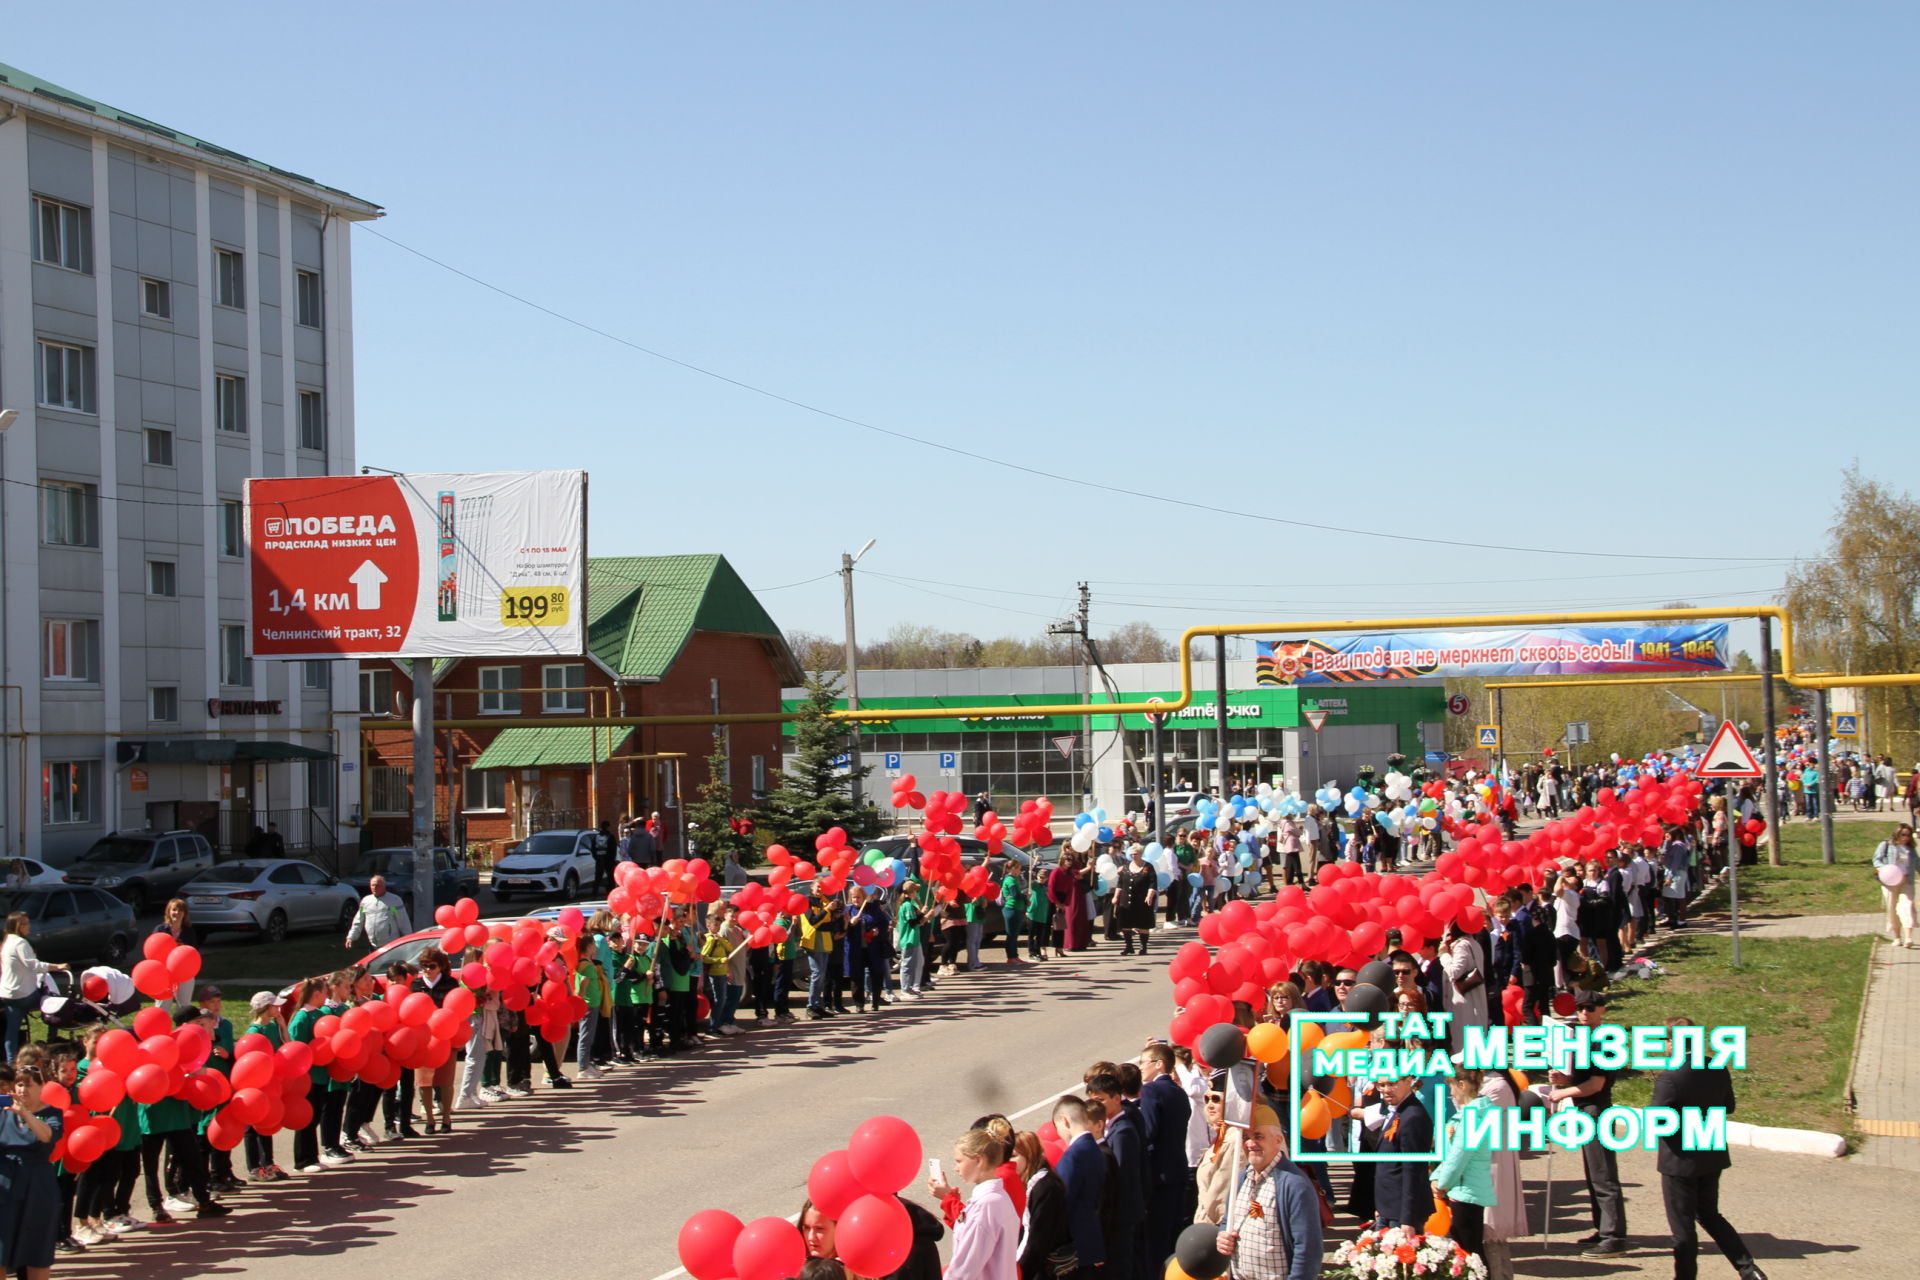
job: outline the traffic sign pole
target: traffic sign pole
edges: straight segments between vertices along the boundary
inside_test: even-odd
[[[1832,789],[1830,781],[1829,706],[1829,693],[1824,686],[1815,689],[1816,722],[1819,727],[1817,735],[1817,761],[1818,811],[1821,828],[1822,859],[1824,865],[1834,865],[1835,856],[1832,807]]]
[[[1776,710],[1771,660],[1772,619],[1763,615],[1759,620],[1759,646],[1758,663],[1762,701],[1763,737],[1761,762],[1764,772],[1764,809],[1769,841],[1769,866],[1778,867],[1783,863],[1779,821],[1776,753]]]
[[[417,921],[433,920],[436,904],[434,899],[433,828],[436,794],[433,741],[433,658],[417,657],[412,660],[412,720],[413,736],[412,795],[413,897],[410,916]]]
[[[1162,714],[1149,714],[1147,718],[1150,729],[1153,761],[1152,802],[1154,837],[1156,842],[1164,844],[1165,821],[1164,804],[1164,749],[1163,730],[1166,717]],[[1158,703],[1163,700],[1156,696],[1148,699],[1149,703]]]
[[[1739,854],[1736,826],[1739,820],[1739,812],[1732,803],[1732,795],[1730,787],[1722,798],[1726,803],[1725,812],[1726,818],[1731,940],[1731,961],[1736,968],[1741,964],[1741,955],[1738,906],[1738,876]]]
[[[1497,730],[1496,759],[1496,776],[1504,786],[1507,776],[1507,767],[1504,748],[1503,690],[1495,689],[1493,693],[1494,699],[1494,722]]]

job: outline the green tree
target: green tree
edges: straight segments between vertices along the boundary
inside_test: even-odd
[[[872,769],[865,765],[852,773],[836,769],[834,760],[852,749],[849,728],[830,718],[841,690],[839,676],[815,669],[805,679],[806,698],[793,725],[792,745],[784,756],[782,771],[757,812],[756,821],[776,839],[804,857],[811,854],[815,838],[835,826],[845,829],[851,843],[858,844],[878,836],[882,828],[881,812],[870,803],[855,804],[851,790],[855,778],[863,782]]]
[[[1920,671],[1920,503],[1863,476],[1857,465],[1848,468],[1824,554],[1789,571],[1782,598],[1794,621],[1796,655],[1802,670],[1830,670],[1854,675]],[[1920,687],[1899,686],[1869,690],[1866,705],[1872,741],[1862,745],[1875,752],[1912,753],[1920,723]]]
[[[696,829],[694,839],[699,856],[706,858],[717,874],[723,866],[727,852],[734,852],[743,867],[753,865],[759,851],[752,836],[735,832],[732,823],[737,815],[733,801],[733,790],[729,776],[730,758],[724,733],[714,735],[714,750],[707,760],[707,777],[696,790],[696,798],[688,807],[687,819]]]

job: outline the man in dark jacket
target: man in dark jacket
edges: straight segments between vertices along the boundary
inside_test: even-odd
[[[1154,1043],[1137,1059],[1144,1081],[1139,1099],[1146,1130],[1147,1184],[1146,1260],[1151,1264],[1170,1255],[1186,1215],[1187,1189],[1194,1176],[1187,1160],[1186,1143],[1192,1109],[1191,1100],[1173,1077],[1174,1059],[1169,1046]]]
[[[1377,1224],[1382,1227],[1398,1225],[1421,1230],[1434,1208],[1430,1185],[1430,1153],[1434,1149],[1432,1117],[1416,1093],[1417,1080],[1411,1077],[1380,1082],[1380,1090],[1390,1108],[1382,1127],[1378,1155],[1385,1157],[1399,1153],[1411,1153],[1402,1158],[1383,1160],[1375,1166],[1375,1207]]]
[[[1731,1164],[1727,1151],[1690,1151],[1681,1149],[1678,1134],[1661,1136],[1656,1166],[1661,1178],[1664,1205],[1673,1237],[1674,1280],[1696,1280],[1698,1245],[1696,1222],[1704,1227],[1742,1280],[1766,1280],[1739,1233],[1718,1211],[1719,1177]],[[1655,1079],[1651,1103],[1653,1107],[1692,1108],[1723,1107],[1730,1116],[1737,1106],[1729,1072],[1724,1068],[1683,1066],[1660,1073]],[[1671,1019],[1669,1027],[1693,1025],[1689,1018]]]
[[[1146,1206],[1147,1169],[1146,1142],[1139,1123],[1126,1106],[1118,1077],[1102,1073],[1094,1076],[1085,1085],[1088,1102],[1105,1115],[1102,1144],[1113,1155],[1119,1176],[1114,1196],[1114,1239],[1118,1251],[1110,1253],[1105,1266],[1104,1280],[1137,1280],[1145,1256],[1143,1222]]]
[[[1066,1191],[1069,1238],[1076,1258],[1075,1276],[1090,1277],[1106,1260],[1106,1250],[1101,1228],[1100,1207],[1106,1181],[1107,1157],[1093,1133],[1090,1109],[1080,1098],[1069,1096],[1057,1101],[1051,1118],[1067,1145],[1055,1169]]]
[[[1514,952],[1516,964],[1511,976],[1518,979],[1527,990],[1524,1012],[1537,1023],[1549,1011],[1553,988],[1556,960],[1554,906],[1534,896],[1531,885],[1521,884],[1515,891],[1522,896],[1522,905],[1514,912],[1510,926],[1515,935]]]

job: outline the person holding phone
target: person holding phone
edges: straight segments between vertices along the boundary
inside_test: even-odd
[[[956,1175],[962,1183],[973,1183],[973,1191],[954,1226],[954,1245],[945,1280],[1018,1280],[1017,1260],[1021,1218],[996,1171],[1007,1157],[1006,1143],[985,1129],[969,1130],[956,1142],[953,1153]],[[938,1184],[931,1178],[928,1186],[938,1195]]]
[[[40,1067],[24,1066],[17,1069],[0,1064],[0,1086],[8,1090],[8,1108],[0,1114],[0,1158],[6,1159],[13,1183],[4,1205],[0,1205],[0,1256],[7,1268],[33,1280],[48,1280],[52,1265],[63,1218],[60,1186],[50,1156],[64,1126],[60,1109],[44,1103],[41,1096],[44,1082]]]

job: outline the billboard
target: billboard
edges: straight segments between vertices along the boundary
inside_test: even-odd
[[[1678,676],[1726,671],[1727,626],[1724,622],[1667,626],[1562,627],[1520,630],[1365,633],[1326,639],[1263,640],[1256,643],[1256,683],[1263,685],[1318,685],[1442,676],[1586,675],[1674,672]]]
[[[253,656],[268,658],[531,656],[585,652],[585,473],[580,471],[259,478],[247,480],[246,524],[250,569],[250,646]]]

